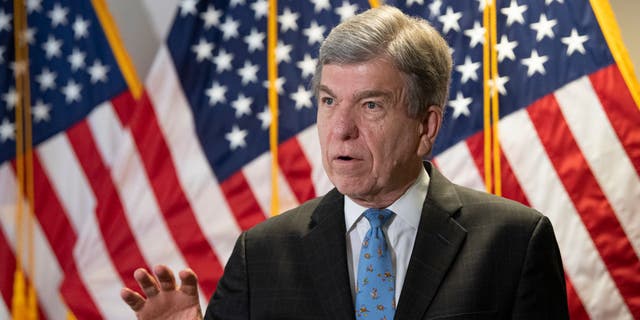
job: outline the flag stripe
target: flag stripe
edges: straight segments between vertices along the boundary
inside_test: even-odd
[[[574,139],[555,99],[550,95],[534,103],[528,110],[529,115],[536,129],[554,167],[592,238],[605,263],[632,313],[636,317],[640,317],[640,263],[624,231],[596,180]],[[564,139],[556,139],[557,135]],[[578,102],[582,109],[583,104]],[[579,80],[569,85],[580,82]]]
[[[312,179],[312,170],[311,165],[307,160],[301,148],[299,141],[295,137],[290,139],[279,145],[279,165],[281,170],[289,184],[297,199],[298,203],[302,203],[315,197],[316,193],[313,186]]]
[[[552,223],[562,255],[565,270],[590,317],[597,319],[631,319],[632,317],[591,239],[572,202],[547,155],[526,111],[522,110],[505,117],[500,123],[500,136],[501,144],[516,176],[533,207],[545,213]],[[608,301],[604,305],[601,301]]]
[[[271,184],[263,182],[271,180],[271,153],[267,152],[258,157],[248,164],[243,167],[242,171],[243,175],[263,213],[268,218],[271,214],[271,203],[272,199]],[[278,177],[279,197],[280,211],[294,207],[299,204],[284,176],[282,171],[278,171]]]
[[[105,243],[111,259],[125,285],[129,287],[137,287],[136,283],[132,276],[134,270],[138,267],[149,267],[141,253],[124,213],[124,209],[119,195],[111,177],[109,169],[101,157],[93,135],[86,121],[80,121],[68,131],[67,135],[78,160],[96,197],[95,215],[103,238],[108,239]]]
[[[501,173],[502,193],[503,197],[517,201],[527,206],[531,206],[526,194],[525,193],[516,177],[510,164],[502,148],[500,148]]]
[[[461,141],[438,155],[434,160],[434,161],[443,174],[449,178],[453,182],[478,190],[484,191],[485,188],[480,169],[474,162],[469,146],[465,141]]]
[[[105,243],[108,239],[102,238],[95,215],[96,205],[95,195],[91,191],[91,187],[65,134],[58,134],[41,145],[38,149],[38,157],[43,174],[43,179],[49,179],[51,184],[49,194],[56,195],[60,205],[53,216],[40,221],[56,221],[65,215],[68,219],[70,227],[65,227],[69,232],[73,231],[76,241],[68,243],[69,247],[73,248],[73,252],[67,252],[72,256],[58,257],[61,265],[72,259],[76,262],[66,274],[72,276],[69,283],[64,282],[61,290],[67,290],[70,295],[76,294],[79,279],[74,278],[74,274],[78,273],[87,289],[100,311],[98,314],[126,317],[127,311],[122,304],[112,304],[116,301],[120,301],[119,289],[124,285],[110,259]],[[83,308],[85,303],[81,300],[71,300],[73,296],[64,298],[70,304],[75,303],[77,308]],[[73,313],[80,318],[84,315],[88,316],[91,311],[85,310],[79,314],[72,308]],[[41,205],[48,208],[48,203],[44,201]]]
[[[627,86],[624,82],[617,66],[614,65],[603,69],[590,75],[593,89],[601,102],[604,109],[621,143],[624,147],[635,168],[636,174],[640,174],[640,132],[637,127],[640,126],[640,107],[635,104]]]
[[[220,184],[221,189],[223,192],[239,226],[242,230],[246,230],[258,223],[265,220],[265,214],[260,207],[260,206],[242,171],[239,171]]]
[[[299,143],[304,154],[312,169],[311,175],[313,186],[317,196],[322,195],[326,193],[334,187],[328,178],[322,166],[322,156],[320,148],[318,134],[316,125],[312,125],[307,128],[297,135]]]
[[[138,109],[130,123],[130,128],[138,149],[143,150],[153,145],[154,152],[140,152],[145,169],[150,179],[154,193],[173,238],[183,254],[190,267],[199,275],[200,284],[206,296],[210,296],[213,292],[217,283],[217,272],[222,270],[221,264],[209,245],[198,224],[191,207],[181,187],[173,162],[169,160],[171,156],[147,96],[144,93],[137,107]]]
[[[611,125],[608,119],[614,122],[618,120],[613,113],[608,118],[588,78],[584,77],[569,84],[556,92],[555,96],[563,116],[567,119],[567,123],[599,186],[606,196],[630,242],[636,255],[640,254],[640,217],[637,213],[638,201],[640,197],[640,179]],[[611,159],[615,159],[615,168],[612,168]],[[639,120],[635,129],[640,125]],[[603,232],[610,231],[603,228]]]
[[[14,273],[10,272],[5,272],[0,275],[0,293],[2,296],[4,302],[0,302],[0,318],[9,319],[8,310],[2,308],[6,305],[11,305],[13,293]],[[2,261],[3,267],[7,268],[7,270],[16,270],[16,263],[14,254],[4,234],[4,231],[0,227],[0,261]],[[6,206],[2,203],[0,203],[2,207],[2,211],[10,212],[10,210],[6,210],[8,206]]]
[[[567,301],[570,319],[575,320],[586,320],[590,319],[574,287],[569,277],[565,277],[567,292]]]

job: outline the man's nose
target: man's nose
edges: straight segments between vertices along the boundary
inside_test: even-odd
[[[358,134],[357,115],[356,115],[352,106],[339,106],[334,114],[334,118],[332,122],[332,128],[334,135],[342,140],[347,140],[357,138]]]

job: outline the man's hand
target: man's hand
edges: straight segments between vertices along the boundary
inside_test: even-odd
[[[149,319],[181,319],[185,320],[202,319],[202,314],[200,309],[196,274],[190,269],[180,271],[179,276],[181,280],[181,286],[177,289],[173,273],[167,266],[159,265],[154,267],[155,278],[144,269],[137,269],[134,273],[134,277],[147,297],[147,299],[127,287],[121,290],[121,297],[132,309],[136,314],[137,318],[142,320]]]

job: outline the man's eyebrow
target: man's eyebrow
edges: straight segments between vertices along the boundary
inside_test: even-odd
[[[332,96],[336,96],[335,95],[332,90],[325,85],[319,85],[318,90],[318,92],[325,92],[330,95]]]
[[[355,101],[373,97],[381,97],[384,101],[392,100],[393,95],[391,92],[382,90],[363,90],[365,91],[358,92],[353,95]]]

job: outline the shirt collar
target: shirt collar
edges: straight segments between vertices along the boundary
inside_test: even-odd
[[[423,206],[428,190],[430,178],[423,166],[416,180],[408,190],[398,199],[386,208],[393,211],[400,218],[413,228],[417,229],[419,224]],[[367,208],[359,205],[347,196],[345,196],[344,206],[346,229],[348,233],[354,226],[363,213]]]

